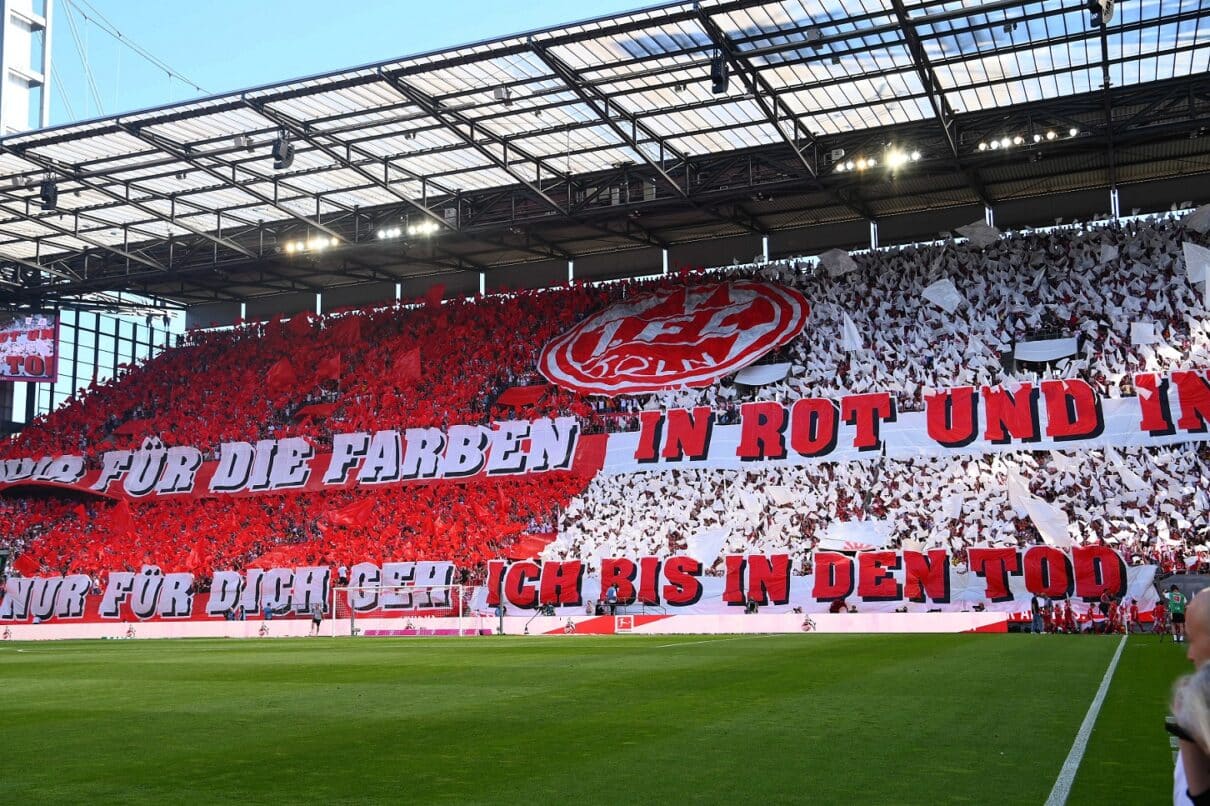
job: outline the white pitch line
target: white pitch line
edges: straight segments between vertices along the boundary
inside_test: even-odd
[[[1066,803],[1093,729],[1108,690],[1126,642],[1126,636],[1123,635],[1102,679],[1100,686],[1081,725],[1070,750],[1047,800],[1044,806],[1062,806]]]
[[[751,635],[735,636],[723,638],[689,642],[681,642],[659,645],[655,648],[666,648],[695,645],[719,642],[748,639],[760,637],[770,637],[765,634],[758,634],[756,635]]]

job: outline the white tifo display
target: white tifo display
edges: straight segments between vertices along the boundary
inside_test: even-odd
[[[378,585],[337,587],[333,589],[331,612],[331,634],[372,637],[428,637],[478,635],[490,631],[491,625],[482,617],[469,613],[468,604],[473,588],[461,585]]]

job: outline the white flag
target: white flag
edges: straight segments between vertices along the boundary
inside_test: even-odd
[[[716,562],[722,549],[730,534],[730,529],[725,527],[716,527],[700,531],[688,539],[686,553],[701,563],[703,567],[708,568]]]
[[[1135,346],[1154,344],[1159,341],[1155,328],[1155,322],[1131,322],[1131,344]]]
[[[773,364],[759,365],[746,367],[738,371],[734,379],[736,383],[752,386],[760,386],[778,382],[786,377],[790,369],[789,362]]]
[[[1078,473],[1080,468],[1078,457],[1069,457],[1058,451],[1051,451],[1049,456],[1052,463],[1061,473]]]
[[[1186,229],[1203,234],[1210,232],[1210,203],[1200,207],[1188,214],[1182,221]]]
[[[1109,243],[1102,243],[1100,250],[1100,263],[1108,263],[1117,259],[1119,255],[1119,250],[1116,245]]]
[[[818,541],[817,548],[825,550],[844,551],[852,551],[871,550],[885,548],[890,539],[893,525],[891,521],[883,520],[861,520],[859,521],[833,521],[829,523],[826,536]]]
[[[842,347],[845,351],[852,352],[860,351],[864,349],[863,341],[860,333],[849,315],[846,312],[842,314],[843,318],[842,327]]]
[[[944,278],[933,283],[923,290],[922,296],[926,299],[949,313],[953,313],[965,301],[964,297],[960,294],[950,278]]]
[[[1013,510],[1016,517],[1021,518],[1028,516],[1028,500],[1033,497],[1029,491],[1028,486],[1020,475],[1014,470],[1009,470],[1007,476],[1007,489],[1010,506]]]
[[[961,493],[948,496],[943,500],[942,513],[943,517],[949,520],[956,520],[961,516],[966,497]]]
[[[1118,474],[1126,488],[1133,492],[1142,492],[1150,489],[1150,485],[1126,465],[1121,456],[1115,448],[1106,446],[1103,450],[1104,455],[1109,464]]]
[[[1062,508],[1038,498],[1031,496],[1026,505],[1029,517],[1045,542],[1052,546],[1062,548],[1071,546],[1070,527],[1068,516]]]
[[[992,244],[1000,237],[1001,233],[996,227],[988,225],[984,222],[975,222],[956,229],[958,234],[968,239],[971,245],[977,248],[982,249]]]
[[[831,277],[838,277],[857,270],[858,266],[848,253],[839,249],[832,249],[819,255],[819,260]]]
[[[1204,282],[1210,274],[1210,250],[1209,249],[1187,241],[1183,245],[1183,250],[1186,266],[1187,277],[1190,283]]]
[[[795,501],[796,497],[789,488],[782,486],[769,486],[764,489],[770,501],[776,506],[781,507],[790,505]]]

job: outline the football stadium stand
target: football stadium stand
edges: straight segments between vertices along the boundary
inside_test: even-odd
[[[981,249],[962,239],[855,254],[856,270],[836,277],[808,258],[622,282],[341,311],[190,333],[185,343],[86,391],[32,424],[2,449],[5,458],[84,452],[95,462],[103,450],[136,448],[144,438],[199,447],[210,460],[222,442],[301,436],[326,453],[336,432],[488,423],[510,417],[574,416],[585,433],[637,430],[639,411],[706,405],[725,413],[746,402],[888,389],[903,412],[923,409],[924,395],[948,384],[996,384],[1038,377],[1084,378],[1108,399],[1131,393],[1130,374],[1205,365],[1210,358],[1204,299],[1198,284],[1188,282],[1181,244],[1206,239],[1170,218],[1008,234]],[[484,564],[527,535],[558,533],[543,554],[549,559],[674,553],[701,531],[726,526],[729,536],[718,552],[787,552],[806,571],[817,541],[834,521],[890,519],[894,546],[945,545],[958,552],[969,543],[1033,545],[1040,538],[1029,517],[1015,515],[1007,491],[1007,473],[1020,472],[1034,493],[1066,509],[1079,540],[1113,544],[1132,560],[1182,567],[1196,559],[1206,539],[1189,515],[1206,507],[1210,481],[1204,442],[1170,447],[965,458],[927,458],[734,471],[675,470],[652,474],[560,475],[425,485],[400,489],[134,502],[58,497],[44,490],[4,499],[5,541],[14,554],[28,553],[47,571],[96,575],[149,563],[206,577],[212,568],[439,558],[454,560],[482,580]],[[644,290],[749,277],[776,279],[801,291],[812,301],[811,328],[763,363],[785,367],[780,380],[750,387],[728,379],[704,388],[611,398],[591,397],[549,386],[536,370],[541,346],[591,312]],[[1015,346],[1041,335],[1079,338],[1077,353],[1041,365],[1010,361]],[[948,276],[965,302],[948,312],[925,298],[926,285]],[[1156,338],[1131,341],[1131,323],[1152,322]],[[843,331],[846,315],[863,342],[846,346]],[[499,402],[510,390],[526,402],[511,407]]]
[[[108,592],[107,575],[189,574],[188,590],[223,586],[221,574],[266,569],[344,568],[418,561],[451,563],[459,575],[433,584],[476,586],[475,608],[558,606],[560,619],[617,583],[644,579],[643,600],[696,604],[686,577],[708,579],[723,616],[775,602],[786,616],[825,611],[845,598],[844,562],[864,607],[1020,608],[1033,595],[1154,599],[1153,573],[1201,568],[1210,558],[1202,513],[1210,503],[1210,248],[1205,176],[1210,170],[1210,52],[1202,8],[1179,2],[1071,7],[1026,2],[713,0],[658,7],[156,109],[0,137],[0,301],[11,316],[0,331],[0,374],[42,381],[3,387],[8,440],[0,445],[0,549],[12,579],[43,578],[38,587],[7,584],[0,609],[20,621],[29,602],[70,612],[83,579]],[[102,309],[147,317],[147,328],[81,329],[74,316]],[[71,333],[53,353],[52,324]],[[990,562],[1016,587],[1002,592]],[[170,311],[186,324],[167,338]]]

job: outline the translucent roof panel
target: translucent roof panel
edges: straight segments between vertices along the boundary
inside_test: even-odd
[[[48,214],[32,203],[0,226],[4,252],[30,254],[30,240],[39,236],[43,248],[93,248],[53,229],[79,212],[81,233],[96,241],[138,235],[153,238],[271,221],[313,226],[315,215],[392,205],[464,191],[501,189],[606,170],[616,165],[732,152],[799,140],[804,130],[822,138],[932,120],[937,113],[925,87],[940,87],[939,103],[962,115],[1100,91],[1105,68],[1113,89],[1198,75],[1210,69],[1210,2],[1206,0],[1135,0],[1119,3],[1104,38],[1081,1],[1033,0],[703,0],[662,6],[124,115],[0,138],[0,186],[10,189],[0,208],[26,207],[45,175],[59,180],[60,210]],[[283,132],[295,146],[291,165],[275,170],[270,148]],[[711,60],[725,57],[731,77],[726,92],[715,93],[710,85]]]

